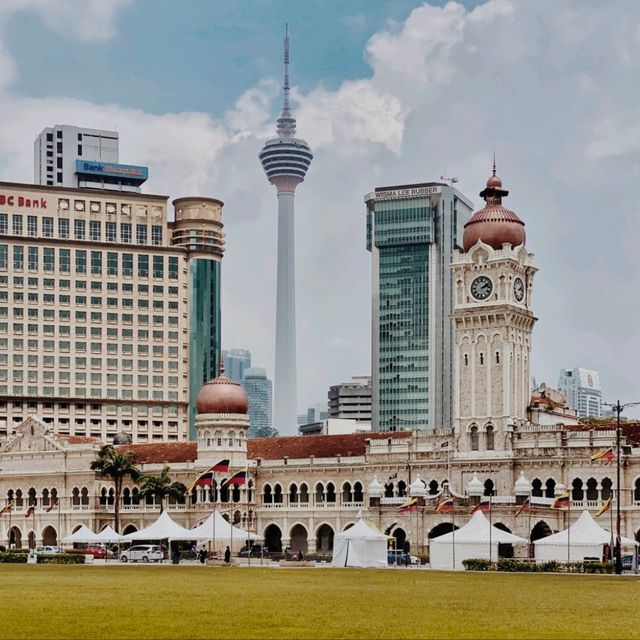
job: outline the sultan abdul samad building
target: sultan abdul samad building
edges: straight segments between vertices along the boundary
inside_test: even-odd
[[[463,250],[455,250],[452,262],[454,294],[455,402],[453,428],[424,431],[288,437],[247,440],[248,402],[242,387],[222,375],[204,385],[197,399],[196,441],[117,445],[134,450],[142,472],[153,474],[169,464],[172,478],[189,485],[198,474],[225,458],[232,460],[229,473],[248,468],[248,483],[233,489],[196,488],[188,499],[166,505],[172,517],[189,529],[204,520],[214,506],[264,537],[269,550],[278,550],[288,545],[306,552],[330,552],[334,534],[350,526],[361,512],[417,552],[430,538],[466,521],[470,507],[484,495],[493,495],[493,522],[515,533],[534,540],[566,527],[567,512],[549,508],[554,497],[568,490],[572,498],[572,520],[584,509],[596,511],[615,491],[615,466],[590,459],[593,454],[616,444],[613,427],[578,425],[574,413],[565,409],[562,395],[544,388],[529,392],[535,258],[526,248],[524,222],[501,203],[508,194],[494,171],[481,195],[487,204],[464,225]],[[30,542],[53,544],[83,523],[97,531],[114,520],[114,486],[88,469],[102,443],[86,436],[60,435],[34,416],[22,422],[0,452],[0,509],[12,501],[15,506],[0,517],[0,540],[22,546]],[[640,430],[630,424],[623,427],[621,499],[623,536],[637,537],[640,529]],[[141,500],[135,483],[127,481],[121,503],[121,530],[126,533],[147,525],[158,516],[160,504]],[[454,497],[456,513],[436,513],[435,506],[442,497]],[[400,515],[396,508],[410,497],[417,497],[418,510]],[[532,512],[516,517],[517,506],[531,496]],[[24,517],[30,504],[36,506],[34,516]],[[602,517],[608,528],[610,513]]]

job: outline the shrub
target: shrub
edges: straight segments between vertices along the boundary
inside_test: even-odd
[[[462,561],[465,570],[470,571],[487,571],[495,569],[495,564],[489,560],[485,559],[476,558],[474,559],[466,559]]]
[[[38,555],[38,564],[54,564],[61,565],[84,564],[85,560],[85,555],[62,553],[61,554],[51,555]]]
[[[0,563],[26,563],[28,555],[27,553],[5,552],[0,554]]]
[[[535,572],[536,568],[534,564],[524,560],[520,560],[509,558],[500,558],[497,563],[497,570],[507,572]]]
[[[560,568],[560,562],[553,560],[549,560],[551,561],[546,561],[536,564],[536,571],[541,572],[558,572]]]

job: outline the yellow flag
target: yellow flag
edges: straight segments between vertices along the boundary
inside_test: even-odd
[[[606,500],[602,506],[598,509],[596,513],[596,517],[597,517],[608,511],[610,508],[612,500],[611,496],[610,498]]]

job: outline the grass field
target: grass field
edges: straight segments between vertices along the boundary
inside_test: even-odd
[[[444,573],[414,570],[248,569],[175,566],[125,566],[103,567],[0,565],[0,638],[127,638],[387,638],[640,638],[637,604],[640,593],[640,581],[637,577]]]

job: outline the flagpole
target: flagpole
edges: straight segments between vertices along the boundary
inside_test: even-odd
[[[8,544],[9,552],[11,549],[11,528],[12,512],[12,508],[10,504],[9,515],[9,519],[8,540]]]
[[[250,533],[249,512],[249,496],[248,465],[246,468],[245,490],[246,502],[246,521],[247,541],[246,539],[247,553],[248,564],[250,567],[251,549],[252,547],[250,538],[251,532]]]
[[[452,500],[452,551],[453,569],[455,572],[455,501]]]
[[[615,568],[613,550],[614,550],[613,515],[613,509],[611,509],[611,504],[609,505],[610,519],[610,530],[611,534],[610,541],[610,549],[609,553],[612,572]]]
[[[216,539],[215,524],[217,493],[218,488],[215,479],[215,469],[212,476],[212,498],[213,502],[212,519],[212,542],[213,546],[212,555],[212,559],[216,559],[215,543]]]
[[[530,492],[528,499],[528,524],[529,538],[528,559],[531,561],[533,558],[533,550],[532,537],[531,522],[532,500],[532,489]]]
[[[490,493],[489,498],[489,522],[490,526],[489,533],[489,561],[492,562],[492,496]]]
[[[567,562],[570,563],[570,534],[571,522],[570,518],[571,508],[571,495],[569,495],[567,514],[568,525],[567,526]]]

